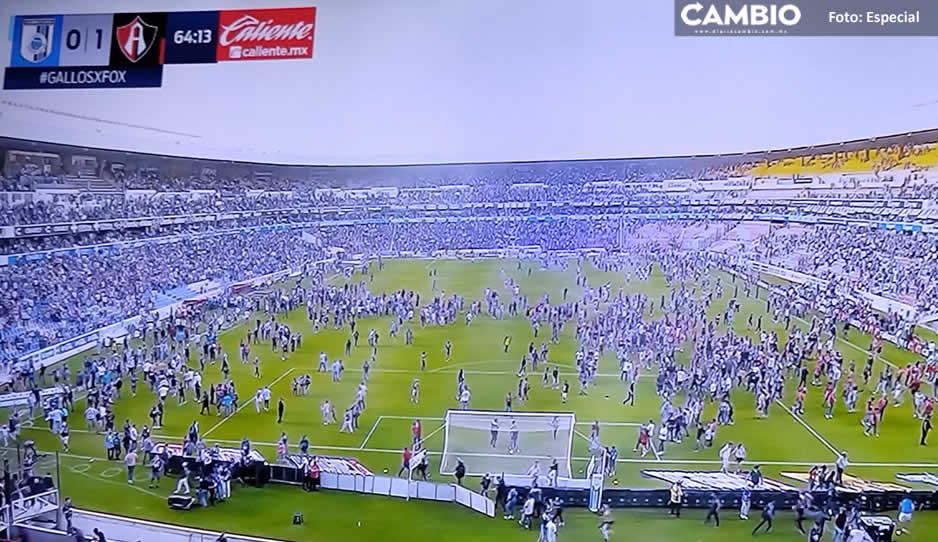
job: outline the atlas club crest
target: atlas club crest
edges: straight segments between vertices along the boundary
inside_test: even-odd
[[[138,15],[130,22],[115,29],[115,35],[119,49],[128,60],[135,63],[145,56],[157,41],[158,33],[158,27],[147,23]]]

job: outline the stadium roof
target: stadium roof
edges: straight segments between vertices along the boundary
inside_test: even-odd
[[[320,0],[312,60],[238,62],[166,67],[160,89],[0,91],[0,135],[78,145],[170,155],[283,164],[432,164],[700,155],[774,149],[921,130],[938,126],[938,74],[931,68],[937,38],[675,38],[673,3],[597,0],[576,4],[554,0],[443,2],[428,10],[426,3],[395,0],[368,3]],[[0,1],[0,16],[33,13],[63,13],[75,10],[75,2],[63,0]],[[100,12],[126,11],[126,0],[99,0],[93,9]],[[180,5],[162,0],[140,0],[135,9],[160,11]],[[301,0],[253,0],[253,7],[310,4]],[[0,40],[0,58],[9,58],[10,40]]]

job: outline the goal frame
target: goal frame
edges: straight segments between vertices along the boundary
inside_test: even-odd
[[[576,414],[572,411],[516,411],[447,409],[443,418],[443,443],[440,464],[440,474],[446,476],[454,475],[454,471],[445,471],[444,466],[449,453],[450,439],[449,435],[451,414],[465,414],[489,417],[495,415],[506,417],[543,417],[564,416],[570,419],[570,428],[568,437],[566,463],[567,471],[566,478],[572,478],[573,443],[576,424]],[[494,471],[486,472],[482,471],[478,472],[467,470],[466,476],[481,476]],[[505,473],[509,474],[524,474],[522,473]]]

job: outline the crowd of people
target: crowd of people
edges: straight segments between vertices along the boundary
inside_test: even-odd
[[[247,279],[302,266],[323,256],[320,248],[303,240],[300,233],[245,232],[200,238],[183,238],[165,243],[147,243],[138,247],[29,261],[24,260],[0,268],[0,359],[8,363],[29,352],[135,316],[148,315],[156,306],[155,295],[204,280],[213,280],[223,283]]]
[[[6,294],[0,296],[0,354],[7,363],[24,354],[155,308],[155,295],[202,280],[233,281],[300,266],[324,256],[326,247],[343,250],[348,254],[407,253],[431,254],[439,250],[482,249],[531,246],[546,250],[619,247],[641,240],[640,229],[650,221],[584,215],[575,217],[499,220],[414,221],[320,226],[308,231],[314,242],[306,242],[300,232],[252,232],[219,235],[185,234],[165,237],[162,242],[141,243],[83,253],[30,260],[25,258],[0,269],[0,280]],[[773,230],[756,240],[755,257],[832,281],[828,288],[806,285],[799,289],[800,296],[810,298],[809,308],[834,303],[850,318],[868,322],[872,310],[844,292],[866,291],[905,301],[922,312],[938,308],[936,288],[938,243],[932,234],[819,226],[796,235],[783,235]],[[884,332],[906,334],[913,315],[890,314],[880,320]]]
[[[923,313],[938,310],[938,235],[921,232],[900,232],[884,229],[872,229],[860,227],[830,227],[818,226],[794,232],[779,229],[758,239],[755,248],[761,258],[822,279],[832,280],[846,287],[904,301]]]
[[[546,170],[537,174],[453,176],[447,181],[468,184],[460,188],[402,189],[392,195],[370,194],[356,201],[349,212],[332,210],[329,218],[346,221],[284,231],[220,231],[268,224],[256,217],[225,218],[211,225],[164,226],[128,231],[93,231],[2,242],[2,252],[12,253],[108,242],[121,246],[72,254],[19,259],[0,268],[0,360],[14,388],[36,390],[46,379],[44,366],[14,363],[26,354],[130,317],[147,319],[169,291],[202,281],[226,284],[289,269],[301,269],[312,279],[308,286],[260,300],[252,308],[236,305],[192,315],[191,325],[207,329],[199,348],[191,349],[188,332],[167,324],[150,326],[150,346],[104,349],[88,356],[75,376],[56,368],[51,378],[71,403],[71,385],[87,391],[86,428],[102,434],[108,459],[125,463],[131,484],[138,461],[150,469],[150,485],[157,485],[169,458],[154,452],[151,430],[162,425],[165,401],[173,398],[183,405],[190,396],[200,415],[233,416],[246,401],[253,401],[256,413],[270,409],[271,389],[232,381],[228,356],[215,342],[218,333],[247,312],[264,313],[241,341],[238,356],[260,378],[262,367],[253,349],[266,342],[285,359],[301,345],[303,334],[277,318],[304,306],[312,329],[349,329],[344,360],[320,357],[318,370],[341,382],[351,348],[363,336],[372,352],[362,365],[353,396],[321,403],[322,424],[353,433],[366,406],[370,371],[378,362],[383,330],[358,328],[358,318],[395,315],[386,340],[402,335],[405,345],[425,326],[453,325],[461,315],[469,326],[473,318],[524,315],[543,344],[529,346],[505,400],[506,410],[525,400],[541,363],[544,387],[556,394],[559,409],[572,388],[547,361],[547,343],[556,340],[564,328],[576,330],[575,393],[590,394],[604,353],[614,352],[622,385],[622,404],[635,405],[638,376],[653,376],[660,415],[638,426],[633,453],[661,457],[675,444],[691,439],[696,450],[718,446],[723,472],[746,459],[745,443],[721,441],[720,428],[733,423],[739,391],[752,400],[758,416],[769,417],[778,409],[802,412],[807,401],[820,400],[829,419],[844,411],[863,411],[862,433],[877,436],[887,408],[910,398],[912,413],[920,422],[919,443],[926,446],[938,384],[938,350],[924,347],[920,361],[873,372],[885,333],[904,340],[911,336],[913,314],[878,314],[851,292],[864,291],[906,301],[921,312],[938,310],[938,235],[820,225],[791,235],[774,228],[754,242],[753,256],[820,278],[826,283],[792,284],[767,291],[740,261],[698,250],[688,251],[637,235],[649,220],[584,204],[596,198],[647,198],[641,213],[686,212],[681,196],[665,202],[632,186],[609,190],[574,182],[601,178],[602,168],[577,171]],[[533,246],[539,251],[599,249],[610,253],[591,259],[597,267],[643,281],[658,267],[670,288],[659,300],[588,282],[579,260],[541,261],[543,265],[575,266],[577,291],[560,299],[528,299],[508,276],[473,300],[454,295],[423,299],[412,291],[371,292],[364,282],[339,288],[327,285],[309,271],[311,264],[332,254],[360,255],[420,253]],[[228,181],[164,182],[160,176],[132,174],[119,176],[124,188],[220,189],[212,195],[164,194],[146,197],[77,195],[0,206],[0,225],[285,209],[292,210],[350,205],[348,198],[287,183],[290,192],[249,196],[227,192]],[[552,540],[563,523],[561,503],[496,485],[496,499],[509,519],[520,506],[522,527],[529,528],[540,517],[545,539]],[[227,498],[232,474],[223,467],[203,467],[220,458],[219,449],[208,447],[194,420],[185,438],[185,455],[200,458],[197,494],[201,503]],[[128,419],[118,430],[112,406],[125,395],[136,396],[140,379],[153,398],[149,425]],[[872,335],[865,366],[844,360],[834,343],[856,326]],[[791,207],[769,201],[757,203],[726,202],[727,213],[788,212]],[[628,165],[613,173],[627,180],[662,178],[677,171]],[[730,325],[746,300],[765,304],[764,315],[748,314],[748,334],[736,333]],[[67,415],[50,408],[49,423],[67,451],[70,434]],[[454,407],[471,408],[471,377],[459,372]],[[516,205],[499,210],[487,203],[552,202],[551,210],[536,213]],[[429,210],[391,208],[413,204],[466,204],[428,217]],[[830,472],[817,473],[811,483],[828,484],[846,468],[846,453]],[[598,421],[590,433],[590,453],[605,450]],[[309,375],[294,377],[293,395],[308,394]],[[284,421],[287,398],[276,399],[276,423]],[[419,402],[420,378],[415,378],[409,390],[412,403]],[[285,431],[279,439],[278,460],[290,451]],[[717,403],[717,416],[702,416],[707,403]],[[714,179],[727,175],[726,169],[704,168]],[[730,281],[713,278],[718,269],[731,270]],[[795,387],[795,403],[786,405],[785,389]],[[680,362],[687,340],[693,345],[688,362]],[[17,435],[16,421],[11,421],[1,436]],[[305,434],[298,441],[302,454],[310,448]],[[784,342],[779,339],[778,326],[790,331]],[[714,304],[732,290],[728,304]],[[604,538],[612,524],[603,521]],[[806,329],[790,323],[802,319]]]
[[[935,396],[938,356],[929,351],[915,364],[882,371],[874,382],[871,367],[882,343],[875,340],[879,320],[862,320],[861,308],[848,308],[832,293],[793,285],[768,291],[744,271],[717,279],[712,272],[732,265],[717,255],[638,245],[626,253],[593,257],[591,263],[600,269],[624,275],[627,280],[646,280],[656,267],[664,276],[670,292],[656,300],[590,282],[582,267],[588,258],[541,260],[543,266],[573,267],[578,288],[557,298],[523,296],[516,280],[503,273],[503,283],[486,289],[479,300],[439,294],[428,300],[409,290],[371,293],[365,280],[339,287],[329,285],[313,272],[308,285],[270,293],[245,305],[186,315],[189,324],[182,329],[169,322],[150,330],[148,346],[106,348],[88,356],[75,377],[56,368],[51,380],[86,389],[88,400],[85,418],[89,430],[102,433],[109,459],[125,464],[131,484],[137,464],[147,467],[151,485],[156,488],[169,463],[165,453],[155,453],[150,431],[163,425],[164,402],[173,399],[184,405],[191,396],[193,421],[183,439],[185,456],[199,458],[199,465],[185,465],[176,492],[190,494],[189,479],[196,476],[198,502],[208,505],[228,497],[234,473],[219,463],[220,451],[207,445],[199,429],[198,415],[232,416],[243,402],[253,400],[257,414],[268,410],[271,397],[267,386],[239,398],[252,385],[231,380],[229,354],[218,347],[217,336],[228,324],[244,321],[244,314],[261,315],[247,325],[237,353],[241,364],[254,364],[255,379],[262,373],[255,350],[267,344],[285,360],[300,346],[303,334],[282,322],[289,311],[303,308],[313,332],[326,328],[347,330],[346,358],[351,348],[366,340],[372,354],[363,362],[355,392],[341,403],[322,405],[322,422],[347,432],[357,431],[357,419],[366,408],[370,371],[380,360],[383,330],[358,328],[358,319],[370,316],[394,316],[385,340],[412,344],[412,336],[427,326],[470,325],[473,318],[524,315],[537,336],[543,328],[543,345],[530,344],[519,363],[517,392],[506,395],[506,411],[514,401],[523,403],[542,363],[544,388],[556,394],[558,409],[565,402],[571,386],[551,371],[547,350],[563,328],[576,330],[576,393],[590,394],[604,353],[614,353],[621,381],[623,404],[634,404],[638,376],[653,377],[660,415],[638,427],[633,453],[661,457],[674,444],[690,439],[698,450],[718,446],[723,472],[738,472],[746,457],[745,443],[722,441],[719,428],[733,423],[739,391],[751,398],[758,416],[768,417],[787,409],[785,387],[798,386],[793,412],[803,409],[807,394],[821,398],[828,416],[863,405],[854,392],[868,393],[862,430],[872,436],[884,421],[885,407],[911,397],[912,413],[922,421],[924,446]],[[254,238],[234,237],[219,249],[243,264],[242,274],[276,268],[266,257],[296,258],[288,262],[299,267],[317,253],[304,245],[278,245],[292,238],[260,235]],[[549,541],[563,524],[562,503],[506,487],[496,477],[494,493],[506,519],[521,511],[520,527],[539,526]],[[835,347],[835,338],[847,336],[858,317],[874,337],[865,367],[844,359]],[[118,430],[112,406],[124,396],[148,392],[154,399],[149,425],[128,419]],[[750,334],[736,333],[730,324],[746,301],[766,304],[764,313],[748,315]],[[331,373],[333,382],[343,379],[345,360],[320,357],[318,371]],[[848,463],[844,453],[829,472],[812,475],[812,484],[826,484],[842,475]],[[459,372],[456,399],[465,409],[469,406],[470,375]],[[590,430],[590,453],[606,450],[599,421]],[[68,446],[68,421],[49,414],[50,427]],[[25,373],[19,384],[34,389],[47,375]],[[224,270],[221,260],[208,259],[202,246],[200,267]],[[278,460],[284,460],[290,449],[285,430],[278,441]],[[197,327],[206,330],[194,349],[188,333]],[[155,282],[177,276],[154,270],[145,276]],[[279,398],[275,417],[279,424],[285,417],[285,398]],[[718,403],[717,416],[703,418],[703,406]],[[294,395],[304,395],[304,375],[293,382]],[[298,441],[298,451],[307,455],[310,441],[304,434]],[[693,345],[688,362],[679,361],[688,340]],[[778,327],[790,330],[787,341],[780,341]],[[580,239],[589,234],[587,229],[568,232]],[[790,324],[799,317],[808,323],[805,329]],[[719,523],[719,499],[710,517]],[[347,404],[339,422],[335,407]],[[816,520],[813,528],[823,532],[825,522]],[[422,443],[418,429],[413,444]],[[606,537],[610,523],[600,528]],[[458,242],[451,237],[438,242]],[[505,337],[506,354],[511,341]]]
[[[895,192],[857,189],[801,191],[787,190],[782,184],[777,191],[723,183],[717,186],[682,185],[666,189],[652,182],[573,182],[568,180],[560,184],[532,183],[460,185],[419,188],[390,187],[386,190],[316,190],[309,187],[278,191],[271,187],[246,193],[189,190],[178,192],[94,192],[77,190],[69,194],[49,194],[27,193],[27,197],[10,198],[10,192],[0,197],[0,225],[50,224],[150,217],[170,217],[265,210],[319,210],[330,207],[359,208],[374,206],[416,207],[421,209],[427,205],[464,206],[466,212],[486,211],[495,204],[511,204],[517,207],[532,204],[577,204],[580,211],[589,212],[590,205],[598,201],[650,201],[657,205],[673,207],[675,211],[693,211],[693,205],[720,204],[721,213],[750,212],[796,214],[799,208],[813,205],[815,214],[850,212],[852,216],[882,219],[909,213],[904,207],[887,204],[906,199],[930,199],[936,190],[934,184],[912,184]],[[860,209],[838,205],[826,209],[816,203],[818,199],[864,198],[874,202],[874,206]]]

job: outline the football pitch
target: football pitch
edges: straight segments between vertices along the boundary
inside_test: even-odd
[[[413,345],[404,345],[403,328],[396,338],[388,338],[389,318],[361,318],[356,323],[363,339],[345,356],[348,328],[313,331],[303,306],[278,319],[303,334],[302,347],[282,360],[267,342],[252,346],[251,357],[260,356],[260,378],[254,378],[252,365],[238,363],[238,346],[249,324],[239,325],[219,335],[219,344],[229,354],[232,379],[241,397],[238,412],[230,417],[201,416],[194,400],[179,406],[173,396],[167,400],[163,428],[154,431],[154,441],[180,441],[191,421],[196,418],[205,441],[236,448],[244,436],[272,462],[280,432],[286,432],[293,452],[300,437],[307,434],[313,454],[354,457],[376,473],[399,470],[401,448],[411,445],[410,424],[417,418],[423,423],[424,446],[431,452],[430,479],[448,479],[439,474],[445,410],[456,408],[457,373],[461,368],[472,391],[471,409],[503,411],[505,394],[516,390],[519,361],[529,342],[549,344],[549,360],[572,385],[568,402],[562,405],[559,391],[541,384],[540,373],[529,373],[530,399],[513,407],[520,411],[573,411],[576,419],[571,461],[573,476],[584,476],[590,423],[599,419],[603,445],[616,445],[620,453],[615,475],[606,481],[621,487],[662,487],[662,483],[641,477],[642,468],[718,470],[717,447],[724,441],[745,442],[749,465],[760,464],[767,477],[798,484],[780,477],[782,471],[807,472],[814,464],[833,463],[836,451],[847,450],[852,463],[847,472],[865,479],[896,483],[894,473],[938,469],[937,443],[919,447],[919,424],[907,395],[902,406],[889,408],[877,438],[863,436],[859,412],[847,414],[839,397],[833,420],[824,419],[820,387],[809,387],[804,416],[796,416],[785,407],[793,402],[796,383],[788,383],[784,403],[772,405],[768,418],[756,418],[752,394],[734,391],[735,424],[719,426],[712,448],[694,451],[692,438],[669,444],[661,458],[632,454],[638,424],[659,418],[660,399],[655,393],[654,372],[643,373],[636,386],[635,406],[622,405],[625,390],[612,351],[600,358],[598,379],[585,396],[577,393],[574,325],[568,322],[558,343],[549,343],[549,331],[542,329],[538,338],[524,316],[495,320],[480,314],[467,326],[460,315],[452,325],[420,327],[419,320],[404,324],[414,331]],[[161,489],[146,488],[146,469],[137,468],[138,484],[127,486],[122,463],[107,461],[102,436],[84,431],[82,400],[71,415],[71,452],[60,457],[61,490],[79,507],[213,529],[295,540],[420,540],[438,537],[457,541],[534,540],[537,532],[522,531],[514,522],[487,518],[456,505],[328,491],[310,494],[290,486],[269,485],[259,489],[234,486],[231,500],[212,507],[181,512],[167,509],[166,499],[176,480],[163,480]],[[372,263],[371,274],[329,277],[330,284],[364,281],[373,294],[404,289],[419,291],[423,304],[436,294],[461,294],[468,302],[481,299],[485,288],[495,289],[506,299],[505,278],[512,277],[531,303],[547,293],[556,304],[568,287],[571,300],[580,296],[572,261],[566,270],[513,260],[389,260],[381,271]],[[615,540],[734,540],[748,537],[755,521],[741,521],[727,508],[720,528],[701,529],[704,511],[687,510],[680,521],[669,517],[664,509],[616,509]],[[374,327],[382,336],[368,383],[367,406],[354,433],[340,433],[337,425],[322,425],[318,406],[328,398],[338,413],[354,399],[363,361],[372,353],[364,336]],[[654,310],[647,318],[663,317],[657,301],[672,288],[656,267],[648,280],[626,279],[626,272],[603,272],[584,261],[583,270],[593,288],[609,282],[613,292],[644,293]],[[766,313],[765,296],[746,298],[740,282],[738,301],[742,305],[731,325],[736,333],[759,337],[747,324],[748,315],[762,316],[762,329],[777,331],[782,344],[787,332]],[[136,398],[129,397],[128,386],[114,408],[118,428],[126,418],[139,425],[149,424],[148,412],[156,398],[141,381]],[[559,539],[598,540],[597,519],[583,509],[569,509]],[[835,346],[861,370],[871,337],[853,329],[847,341],[839,337]],[[930,540],[938,525],[938,513],[920,512],[915,515],[908,540]],[[902,366],[918,357],[884,342],[882,356],[874,365],[871,385],[884,364]],[[715,270],[709,280],[721,279],[724,294],[710,303],[709,317],[720,315],[735,292],[731,275]],[[332,382],[328,372],[316,372],[319,352],[344,360],[346,371],[340,382]],[[60,450],[58,439],[38,423],[23,432],[43,451]],[[759,538],[800,541],[788,514],[780,512],[774,532]],[[256,412],[250,394],[264,384],[272,390],[271,411]],[[290,380],[305,373],[312,377],[309,395],[293,396]],[[203,386],[222,381],[220,365],[206,365]],[[410,386],[416,376],[420,381],[419,403],[410,402]],[[283,423],[276,423],[276,402],[282,396],[286,405]],[[304,512],[306,525],[289,524],[294,511]],[[702,420],[716,415],[716,404],[706,404]],[[678,363],[689,362],[689,345],[678,355]],[[444,357],[444,342],[452,341],[451,359]],[[509,352],[502,351],[504,336],[512,336]],[[420,371],[420,352],[427,353],[426,369]],[[793,325],[807,329],[807,323],[793,318]],[[864,404],[869,389],[857,401]]]

